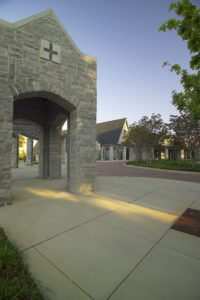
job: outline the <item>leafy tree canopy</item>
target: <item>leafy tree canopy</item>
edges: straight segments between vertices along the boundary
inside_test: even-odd
[[[178,2],[172,2],[169,8],[169,12],[170,11],[174,10],[176,14],[181,18],[177,19],[171,19],[164,23],[160,26],[159,31],[173,30],[173,29],[177,31],[177,33],[182,39],[187,41],[188,48],[193,55],[192,56],[190,61],[190,65],[192,69],[200,70],[200,10],[188,0],[183,0]]]
[[[198,72],[193,74],[189,74],[187,70],[181,68],[181,66],[177,64],[171,66],[168,62],[164,62],[163,66],[170,65],[170,70],[175,72],[181,75],[181,82],[184,91],[179,93],[175,91],[172,92],[173,104],[181,111],[188,109],[192,114],[192,118],[198,120],[200,119],[200,10],[188,0],[184,0],[177,2],[172,2],[168,10],[174,10],[179,18],[175,19],[171,19],[164,23],[160,26],[159,31],[176,30],[178,35],[182,37],[182,39],[187,41],[188,48],[191,54],[190,65],[191,69],[195,70]]]
[[[148,160],[152,160],[152,149],[159,146],[163,141],[166,136],[166,126],[163,121],[160,114],[152,114],[151,118],[146,117],[148,116],[143,116],[139,121],[132,124],[128,133],[125,137],[125,144],[127,144],[132,145],[135,153],[138,160],[142,159],[142,154],[145,153]]]
[[[193,166],[194,166],[195,154],[195,152],[198,148],[200,144],[200,133],[199,126],[198,122],[193,119],[191,114],[189,111],[185,110],[181,112],[179,116],[173,115],[170,116],[170,120],[169,127],[171,131],[171,136],[173,141],[175,145],[179,145],[190,152]]]

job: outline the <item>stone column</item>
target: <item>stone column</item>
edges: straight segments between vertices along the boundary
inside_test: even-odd
[[[65,150],[65,168],[64,173],[65,177],[69,175],[67,174],[68,166],[68,160],[69,146],[69,136],[67,133],[67,136],[65,138],[65,147],[64,152]]]
[[[168,148],[165,148],[165,159],[168,160],[169,158],[169,153]]]
[[[112,161],[113,161],[114,157],[114,153],[113,146],[109,146],[109,160]]]
[[[91,108],[91,103],[85,103],[82,100],[80,107],[70,113],[69,126],[69,144],[68,167],[68,172],[67,170],[68,178],[68,188],[70,192],[75,193],[90,193],[96,190],[96,185],[96,110]],[[96,102],[92,104],[96,106]]]
[[[61,128],[58,128],[54,125],[53,124],[50,128],[49,133],[49,177],[52,178],[60,178],[61,176]]]
[[[13,98],[12,96],[8,96],[6,88],[6,84],[1,78],[0,81],[0,136],[0,207],[7,205],[12,205],[10,188],[11,186],[11,161],[12,141],[12,112]],[[0,72],[3,72],[1,68]],[[3,78],[7,76],[1,77],[1,74],[0,77]]]
[[[49,126],[44,126],[41,132],[39,140],[40,149],[39,156],[39,173],[40,177],[44,178],[48,178],[49,176]]]
[[[123,146],[123,155],[122,159],[125,160],[126,160],[126,150],[127,150],[126,146]]]
[[[29,165],[33,165],[33,139],[31,138],[27,138],[27,157],[26,164]]]
[[[66,140],[65,136],[62,136],[61,139],[61,163],[62,165],[65,164],[65,160],[66,146]]]
[[[61,138],[60,129],[58,129],[56,125],[52,125],[50,126],[46,126],[43,128],[43,132],[39,142],[40,142],[40,168],[39,166],[40,172],[40,177],[45,178],[60,178],[61,176]]]
[[[18,153],[19,141],[19,137],[17,136],[18,137],[14,137],[12,140],[12,147],[11,162],[11,167],[14,168],[18,168]]]
[[[103,160],[104,160],[104,148],[105,147],[101,146],[100,153],[100,159]]]

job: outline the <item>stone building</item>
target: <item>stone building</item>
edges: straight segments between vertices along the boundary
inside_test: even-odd
[[[52,10],[51,9],[12,24],[0,19],[0,206],[11,204],[11,163],[14,128],[26,125],[27,128],[34,125],[37,130],[40,147],[40,177],[45,178],[59,178],[61,173],[61,128],[66,119],[68,120],[69,137],[68,142],[68,175],[66,184],[69,191],[75,193],[91,192],[95,190],[96,170],[96,59],[81,52],[75,44]]]

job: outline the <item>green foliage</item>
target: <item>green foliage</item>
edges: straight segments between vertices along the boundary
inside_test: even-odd
[[[200,49],[200,10],[188,0],[183,0],[176,2],[172,2],[169,8],[170,11],[174,11],[181,19],[171,19],[166,22],[160,26],[159,31],[166,31],[166,29],[171,30],[173,29],[177,31],[177,33],[182,39],[187,41],[188,45],[188,48],[192,54],[196,53],[192,56],[190,64],[192,69],[200,69],[200,55],[199,57]]]
[[[6,237],[2,229],[0,229],[0,289],[0,299],[3,300],[13,299],[20,300],[27,300],[31,299],[34,300],[38,300],[43,299],[35,283],[28,273],[28,268],[24,265],[22,255],[17,248],[10,243]]]
[[[199,74],[188,74],[187,70],[182,70],[181,81],[181,82],[183,86],[184,92],[178,92],[174,91],[172,92],[173,104],[181,111],[185,110],[185,109],[189,110],[192,114],[193,119],[198,120],[200,119],[200,72],[197,73]]]
[[[147,135],[147,129],[146,131],[145,127],[141,126],[136,123],[135,123],[131,125],[131,126],[128,133],[126,134],[124,143],[127,145],[132,145],[133,148],[136,156],[137,160],[141,160],[145,149],[144,148],[144,142],[145,138]]]
[[[189,152],[192,159],[192,163],[194,167],[195,156],[195,152],[198,148],[200,145],[200,127],[198,121],[195,121],[192,117],[191,113],[188,111],[183,111],[179,116],[171,115],[170,117],[170,121],[169,125],[168,125],[171,131],[171,137],[174,142],[175,145],[180,145],[183,149],[187,149]]]
[[[183,69],[177,64],[171,66],[170,71],[175,71],[177,75],[181,75],[181,83],[183,86],[184,92],[179,93],[173,90],[173,104],[181,111],[187,108],[192,114],[194,119],[198,120],[200,117],[200,10],[188,0],[183,0],[178,2],[172,2],[169,9],[174,11],[180,19],[171,19],[166,22],[160,26],[159,31],[176,30],[178,35],[184,40],[187,41],[187,45],[189,50],[191,54],[190,65],[191,69],[198,71],[194,74],[190,74],[184,69]],[[163,66],[170,66],[169,62],[164,62]]]
[[[152,160],[151,162],[141,161],[128,161],[127,164],[129,165],[133,165],[146,167],[162,169],[174,170],[185,171],[191,171],[200,172],[200,164],[199,164],[194,167],[192,165],[191,161],[181,160]]]
[[[125,137],[125,144],[132,145],[133,148],[136,156],[137,160],[141,160],[142,158],[143,153],[145,153],[148,160],[152,160],[152,149],[160,145],[163,141],[166,136],[167,131],[166,126],[163,121],[160,114],[152,114],[151,119],[146,116],[142,117],[139,121],[139,122],[132,124],[127,135]]]

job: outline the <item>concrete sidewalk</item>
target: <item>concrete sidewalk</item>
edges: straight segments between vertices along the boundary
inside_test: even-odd
[[[170,229],[171,226],[187,207],[200,209],[200,185],[196,183],[183,182],[164,179],[128,177],[97,177],[97,192],[89,196],[76,196],[66,192],[64,179],[58,180],[23,179],[22,170],[20,178],[13,183],[14,205],[0,209],[0,225],[4,228],[10,239],[14,240],[24,252],[31,271],[34,277],[42,282],[45,299],[66,300],[82,300],[87,299],[104,300],[108,299],[117,300],[161,300],[182,299],[198,300],[200,296],[200,238]],[[28,179],[28,170],[25,176]]]

